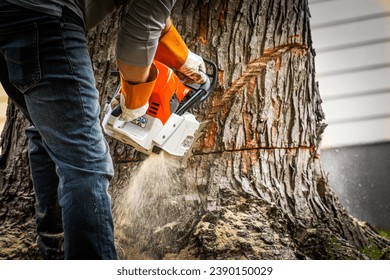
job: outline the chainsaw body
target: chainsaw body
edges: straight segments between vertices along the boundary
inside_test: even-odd
[[[184,84],[170,68],[162,63],[155,61],[154,62],[158,70],[158,75],[154,89],[149,100],[149,107],[146,114],[131,122],[125,122],[120,119],[121,109],[117,98],[120,93],[120,85],[117,89],[114,96],[105,108],[105,114],[102,125],[105,133],[122,142],[130,145],[142,153],[149,154],[153,152],[158,153],[161,149],[175,156],[183,156],[190,148],[200,124],[196,119],[194,115],[187,111],[207,99],[217,83],[217,72],[216,65],[208,60],[203,61],[213,69],[211,74],[206,73],[208,77],[207,81],[201,85],[190,85]]]

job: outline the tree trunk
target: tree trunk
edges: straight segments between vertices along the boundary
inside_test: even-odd
[[[216,62],[219,69],[219,86],[207,102],[193,112],[204,121],[204,131],[197,141],[192,155],[183,160],[163,154],[146,157],[136,152],[130,147],[109,138],[116,173],[111,188],[113,200],[117,242],[120,256],[127,259],[360,259],[373,257],[368,253],[377,249],[383,258],[390,242],[382,238],[367,224],[356,220],[343,209],[328,183],[320,162],[320,142],[324,127],[321,100],[315,78],[314,52],[311,41],[308,2],[299,0],[190,1],[178,0],[172,15],[173,21],[192,51]],[[0,192],[0,231],[0,258],[37,258],[33,224],[33,198],[26,155],[26,142],[22,129],[26,124],[10,105],[7,115],[8,120],[2,136],[2,186]],[[121,11],[117,13],[89,33],[90,49],[103,107],[119,81],[109,73],[115,69],[114,49],[115,38]],[[17,241],[11,244],[13,235]]]
[[[35,199],[30,177],[27,150],[27,139],[23,131],[29,124],[19,111],[10,102],[6,113],[7,120],[1,135],[0,177],[0,259],[35,259],[38,255],[38,249],[35,241],[36,237],[34,213],[35,213],[34,205]]]

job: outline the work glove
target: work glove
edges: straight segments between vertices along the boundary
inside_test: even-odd
[[[125,98],[123,94],[121,94],[120,97],[120,104],[122,112],[119,118],[122,121],[127,122],[135,120],[140,117],[146,114],[147,111],[149,107],[149,103],[147,100],[146,104],[140,107],[133,109],[128,109],[125,104],[126,102]]]
[[[207,79],[206,71],[206,67],[203,58],[189,50],[188,55],[184,63],[178,70],[180,72],[191,79],[192,80],[196,83],[201,84],[205,83]]]
[[[205,73],[206,69],[203,59],[199,56],[190,51],[180,35],[173,24],[169,29],[160,39],[156,53],[154,58],[159,61],[163,63],[169,67],[177,70],[181,73],[188,77],[193,81],[200,84],[204,83],[206,81],[207,77]]]

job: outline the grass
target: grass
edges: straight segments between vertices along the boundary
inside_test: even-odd
[[[382,259],[383,256],[388,254],[389,247],[388,249],[382,250],[375,245],[371,245],[361,249],[361,252],[368,257],[373,260],[377,260]],[[390,231],[384,230],[378,230],[379,235],[389,240],[390,240]]]
[[[390,231],[383,230],[379,230],[378,233],[383,237],[388,238],[386,239],[390,240]]]
[[[361,250],[361,254],[362,253],[368,257],[372,260],[380,260],[383,255],[383,254],[382,250],[377,247],[376,245],[371,245],[367,247],[366,247]]]

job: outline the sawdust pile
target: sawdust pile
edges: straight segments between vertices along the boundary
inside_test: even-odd
[[[131,176],[130,182],[127,182],[122,196],[116,207],[114,214],[115,218],[116,236],[118,243],[119,255],[125,259],[156,259],[163,258],[165,254],[172,252],[172,241],[176,244],[177,234],[181,234],[188,228],[188,224],[193,222],[194,213],[199,209],[200,200],[196,188],[189,187],[184,182],[186,179],[185,170],[177,158],[162,154],[149,156],[138,168]]]

